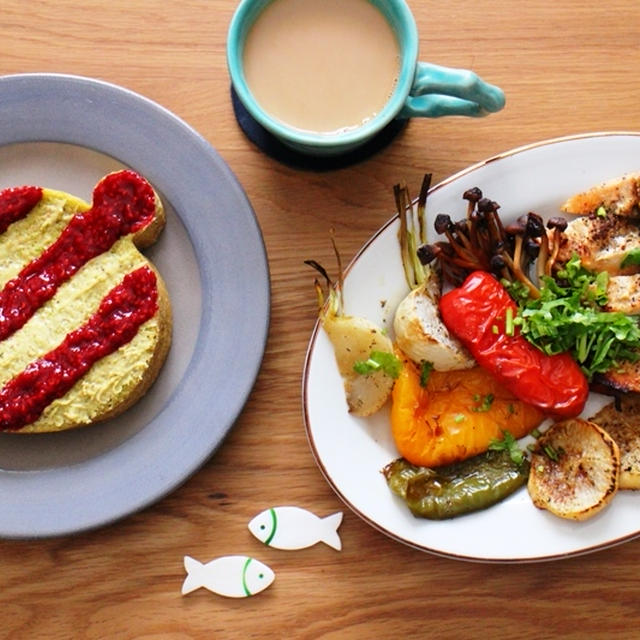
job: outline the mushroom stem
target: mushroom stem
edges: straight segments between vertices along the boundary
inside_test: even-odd
[[[502,251],[502,256],[514,277],[520,282],[526,286],[531,296],[536,299],[540,297],[540,292],[539,290],[521,269],[520,265],[516,264],[506,251]]]
[[[552,276],[555,263],[559,252],[562,236],[563,233],[567,226],[567,221],[563,218],[559,217],[549,218],[547,226],[552,232],[553,237],[549,254],[546,258],[544,264],[544,273],[549,276]],[[548,242],[548,239],[547,233],[545,236]]]

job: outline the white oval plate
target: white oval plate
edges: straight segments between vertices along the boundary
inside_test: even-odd
[[[0,536],[16,538],[52,536],[81,531],[109,523],[153,503],[177,487],[212,455],[233,425],[250,392],[261,363],[268,331],[270,299],[268,267],[262,236],[253,211],[239,183],[215,150],[187,124],[159,105],[126,89],[87,78],[54,74],[27,74],[0,77],[0,188],[21,184],[33,184],[64,190],[88,200],[97,181],[108,172],[127,166],[144,175],[160,193],[167,210],[167,225],[158,243],[145,252],[162,273],[172,300],[174,322],[172,347],[159,377],[145,397],[127,412],[105,423],[63,433],[33,435],[0,433]]]
[[[431,521],[414,518],[401,500],[390,493],[380,470],[398,455],[391,437],[387,410],[365,420],[348,415],[342,384],[327,335],[316,325],[309,345],[303,379],[304,420],[311,449],[324,476],[343,501],[366,522],[400,542],[436,554],[468,560],[500,562],[526,562],[554,559],[590,552],[629,540],[640,533],[640,493],[627,491],[619,493],[608,508],[590,520],[580,523],[562,520],[533,507],[525,487],[494,508],[447,521]],[[557,214],[564,199],[601,181],[640,169],[640,133],[607,132],[545,141],[519,148],[476,164],[432,188],[427,203],[430,237],[436,236],[431,222],[437,213],[447,212],[456,220],[465,216],[466,206],[461,193],[474,186],[501,205],[501,214],[506,221],[532,210],[544,216]],[[361,315],[392,331],[393,312],[408,290],[404,277],[397,240],[398,220],[395,216],[366,243],[347,269],[344,292],[346,314]],[[589,416],[604,400],[593,393],[584,414]]]

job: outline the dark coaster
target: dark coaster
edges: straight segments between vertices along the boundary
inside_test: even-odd
[[[231,97],[235,116],[241,128],[248,138],[263,152],[274,159],[293,168],[314,171],[328,171],[343,168],[364,161],[388,145],[406,126],[408,119],[394,120],[385,127],[382,131],[369,141],[356,149],[337,156],[327,157],[315,157],[300,153],[286,146],[260,124],[253,119],[239,99],[232,85],[231,90]]]

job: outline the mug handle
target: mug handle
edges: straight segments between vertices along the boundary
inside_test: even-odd
[[[438,117],[452,115],[479,117],[501,110],[505,104],[504,92],[496,86],[486,83],[474,71],[446,67],[418,61],[412,87],[403,107],[397,117],[401,118],[420,117]]]

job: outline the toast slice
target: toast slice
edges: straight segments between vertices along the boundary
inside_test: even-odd
[[[0,430],[18,433],[37,433],[59,431],[92,424],[118,415],[142,397],[156,378],[167,355],[171,340],[171,307],[168,292],[162,278],[140,250],[156,241],[165,223],[165,212],[158,196],[146,180],[132,171],[121,171],[105,176],[94,188],[92,205],[66,193],[39,187],[19,187],[0,192]]]
[[[614,401],[603,408],[590,419],[604,429],[616,442],[620,450],[620,463],[621,467],[619,485],[619,489],[640,489],[640,397],[634,394],[630,394],[619,399],[619,408]]]

